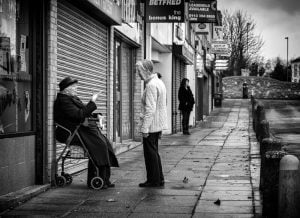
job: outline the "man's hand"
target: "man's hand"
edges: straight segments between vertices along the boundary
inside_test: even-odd
[[[147,138],[149,135],[149,133],[142,133],[142,137],[145,138]]]

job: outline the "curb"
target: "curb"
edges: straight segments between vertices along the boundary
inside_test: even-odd
[[[11,208],[13,208],[26,201],[44,192],[50,188],[51,187],[50,184],[45,184],[47,185],[36,185],[27,187],[18,191],[14,192],[1,196],[0,197],[0,215],[7,210],[8,210]]]

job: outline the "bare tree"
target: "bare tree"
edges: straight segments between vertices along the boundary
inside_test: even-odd
[[[230,75],[241,75],[241,69],[244,68],[249,67],[253,62],[257,60],[260,51],[264,43],[262,37],[258,35],[256,35],[254,31],[256,27],[255,21],[245,12],[238,10],[233,13],[226,10],[223,13],[223,20],[224,38],[227,39],[230,45],[230,49],[229,68],[227,74]]]

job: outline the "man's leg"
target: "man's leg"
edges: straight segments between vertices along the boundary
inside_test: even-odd
[[[161,134],[161,132],[159,132],[158,135],[156,143],[156,147],[157,155],[159,170],[160,180],[160,185],[163,185],[164,183],[164,178],[162,168],[161,160],[158,149],[159,144],[159,140],[158,140]]]
[[[147,174],[147,182],[152,184],[159,185],[161,181],[160,176],[160,168],[159,163],[160,159],[157,158],[159,158],[157,145],[158,145],[158,138],[159,134],[157,133],[149,133],[149,135],[147,138],[143,138],[143,142],[144,154],[146,168]]]

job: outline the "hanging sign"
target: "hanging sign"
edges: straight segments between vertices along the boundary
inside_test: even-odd
[[[184,22],[184,0],[145,0],[146,2],[146,15],[145,13],[147,23],[173,23]]]
[[[222,41],[223,39],[223,26],[214,26],[213,29],[213,40],[218,40]]]
[[[196,23],[191,25],[194,25],[195,30],[196,34],[198,34],[207,35],[209,32],[209,24],[207,23]]]
[[[217,12],[217,1],[215,0],[190,0],[188,9],[189,15],[188,17],[190,22],[203,23],[216,23],[217,21],[217,16],[216,18]]]

